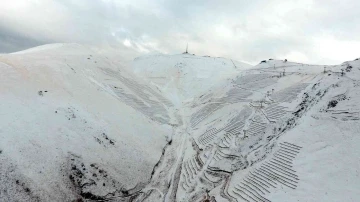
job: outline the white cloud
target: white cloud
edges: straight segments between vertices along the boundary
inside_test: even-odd
[[[125,39],[123,43],[126,47],[132,47],[132,45],[130,41],[131,40]]]
[[[326,36],[324,36],[317,38],[314,39],[314,45],[320,58],[326,59],[330,59],[332,61],[339,61],[352,60],[358,57],[359,57],[360,51],[360,41],[340,40],[330,35]]]
[[[298,51],[292,51],[288,53],[282,57],[280,58],[282,59],[286,59],[290,61],[294,61],[297,62],[301,61],[302,62],[307,63],[311,62],[307,56],[303,53]]]
[[[314,63],[339,63],[359,56],[360,28],[357,21],[360,17],[360,1],[354,0],[346,0],[339,2],[335,0],[287,0],[255,0],[250,2],[243,0],[214,1],[201,0],[197,1],[185,0],[181,1],[143,0],[79,0],[75,1],[69,0],[15,0],[0,2],[0,36],[11,33],[16,33],[18,40],[12,47],[18,46],[19,50],[31,42],[21,45],[27,37],[30,41],[53,42],[74,42],[102,46],[120,47],[124,45],[136,50],[140,53],[145,52],[158,51],[168,53],[182,53],[185,46],[189,42],[191,52],[196,54],[229,57],[238,60],[250,61],[253,65],[266,58],[280,58],[287,57],[296,61]],[[0,47],[3,51],[12,44],[7,43],[5,47]]]

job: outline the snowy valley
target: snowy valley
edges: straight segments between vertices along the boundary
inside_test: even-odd
[[[129,65],[117,63],[105,55],[77,44],[51,44],[16,53],[0,55],[0,201],[97,201],[236,202],[341,201],[360,201],[360,59],[330,66],[304,64],[280,60],[267,60],[255,66],[227,59],[188,54],[170,55],[148,55],[137,58]]]

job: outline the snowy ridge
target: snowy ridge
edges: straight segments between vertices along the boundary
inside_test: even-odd
[[[229,202],[324,201],[355,201],[359,200],[360,137],[360,60],[348,61],[340,65],[330,66],[309,65],[277,60],[269,60],[251,68],[245,65],[242,69],[230,60],[219,58],[201,57],[185,54],[172,56],[160,55],[143,56],[135,60],[130,70],[98,53],[76,44],[42,46],[19,54],[0,55],[0,139],[0,200],[5,201],[177,201],[195,202],[206,201]]]
[[[58,201],[69,201],[79,198],[105,197],[109,192],[122,196],[122,189],[141,189],[141,184],[145,183],[151,178],[151,171],[161,156],[162,150],[167,143],[166,139],[172,134],[172,124],[178,124],[176,118],[172,118],[172,104],[157,92],[144,84],[133,75],[113,65],[111,61],[96,53],[76,44],[68,44],[60,46],[51,46],[46,52],[32,51],[19,54],[4,55],[0,57],[1,80],[0,91],[1,130],[0,155],[2,175],[15,177],[1,177],[1,184],[10,188],[5,191],[1,188],[1,201],[25,200]],[[35,197],[29,196],[30,192]]]
[[[359,142],[357,135],[359,128],[358,106],[354,103],[360,98],[355,92],[359,86],[360,64],[357,60],[338,66],[328,67],[325,73],[323,66],[316,66],[297,64],[275,68],[253,68],[249,70],[242,71],[239,76],[201,95],[185,105],[184,114],[188,119],[180,130],[185,134],[188,140],[183,140],[181,159],[174,165],[182,165],[175,171],[170,173],[173,177],[177,194],[165,195],[157,200],[184,201],[249,201],[254,202],[287,201],[320,201],[324,198],[323,193],[327,193],[327,201],[356,201],[357,196],[355,190],[346,196],[337,195],[336,192],[329,193],[330,187],[323,188],[328,182],[341,179],[343,186],[350,188],[345,182],[351,181],[353,186],[359,185],[356,181],[341,171],[342,167],[331,167],[332,172],[337,173],[335,178],[329,180],[325,167],[329,169],[326,162],[337,161],[331,154],[321,149],[331,147],[340,151],[349,149],[345,147],[331,146],[338,143],[325,140],[328,129],[315,130],[311,127],[312,119],[317,120],[318,124],[325,122],[342,122],[331,125],[336,128],[336,124],[345,125],[351,124],[355,126],[345,132],[348,138]],[[353,177],[358,170],[359,164],[359,157],[353,154],[347,160],[342,159],[350,169]],[[342,102],[347,102],[348,109],[331,112],[332,104]],[[194,166],[190,163],[195,157],[202,162],[202,167]],[[349,144],[347,138],[338,142],[339,145]],[[317,165],[316,174],[309,170],[313,165]],[[152,194],[147,198],[156,201],[156,194]],[[342,136],[338,133],[332,134],[337,140]],[[315,142],[320,140],[320,135],[324,139],[320,145]],[[310,177],[313,175],[325,177],[320,179]],[[175,191],[164,189],[163,194]],[[317,162],[316,158],[323,159]],[[344,114],[349,114],[345,119]],[[356,162],[349,159],[357,159]],[[278,61],[279,65],[284,62]]]
[[[156,55],[143,56],[135,59],[132,65],[132,69],[135,74],[147,80],[152,84],[157,86],[164,94],[169,99],[173,101],[177,105],[182,105],[182,102],[192,98],[196,95],[210,89],[213,85],[224,81],[229,78],[233,78],[240,71],[251,67],[251,65],[223,58],[216,58],[205,56],[197,56],[190,54],[168,55],[158,54]]]

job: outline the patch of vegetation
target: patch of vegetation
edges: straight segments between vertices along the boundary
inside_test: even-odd
[[[337,107],[335,106],[339,103],[338,102],[337,100],[331,100],[328,104],[328,109],[331,108]]]

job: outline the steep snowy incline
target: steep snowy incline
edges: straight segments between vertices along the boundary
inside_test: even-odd
[[[360,59],[333,66],[309,65],[277,60],[267,60],[253,67],[220,58],[200,57],[188,54],[170,56],[162,55],[145,56],[136,59],[131,70],[97,52],[76,44],[52,44],[12,54],[0,55],[0,201],[83,201],[160,202],[234,202],[327,201],[334,202],[343,201],[356,202],[360,200],[360,146]]]
[[[323,66],[317,66],[301,64],[283,65],[283,61],[272,61],[278,64],[279,68],[257,66],[249,70],[243,71],[238,77],[207,92],[184,105],[184,126],[176,131],[183,135],[183,139],[174,139],[172,144],[181,145],[180,151],[169,150],[165,152],[164,159],[160,165],[151,184],[152,189],[160,190],[161,195],[157,192],[149,192],[143,199],[150,201],[209,201],[228,202],[239,201],[254,202],[299,201],[359,201],[360,177],[359,173],[360,163],[359,155],[360,133],[360,93],[360,61],[356,60],[333,66],[327,66],[325,73]],[[172,181],[169,186],[158,183],[171,177]],[[170,161],[177,156],[178,161]]]
[[[197,56],[190,54],[168,55],[159,54],[157,55],[150,55],[137,58],[133,61],[132,68],[135,74],[140,76],[156,86],[163,91],[164,95],[165,96],[178,106],[182,105],[183,101],[190,99],[202,92],[204,92],[211,88],[215,84],[226,81],[226,79],[232,78],[237,75],[240,71],[251,67],[251,65],[223,58],[216,58],[205,56]]]
[[[71,201],[79,198],[88,199],[101,199],[114,197],[126,199],[150,180],[152,171],[161,156],[163,148],[167,143],[167,138],[173,134],[172,126],[178,124],[177,120],[173,115],[173,105],[156,90],[151,88],[123,69],[118,69],[107,59],[77,44],[60,44],[40,47],[28,51],[0,56],[0,201]]]

